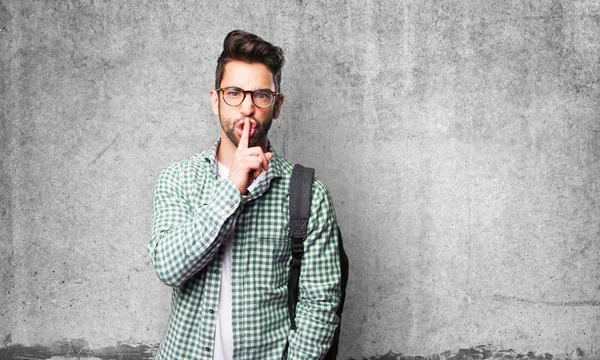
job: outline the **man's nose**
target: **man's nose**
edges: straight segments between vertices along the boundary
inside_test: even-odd
[[[254,104],[252,100],[252,94],[248,93],[247,93],[243,101],[240,105],[240,110],[243,116],[250,116],[254,114],[255,110],[255,108]]]

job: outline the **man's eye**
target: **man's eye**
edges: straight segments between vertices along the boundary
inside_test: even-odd
[[[265,92],[256,92],[255,95],[256,98],[261,99],[268,99],[270,96],[270,94]]]
[[[240,92],[235,90],[227,90],[227,93],[225,93],[229,96],[231,96],[235,97],[240,96]]]

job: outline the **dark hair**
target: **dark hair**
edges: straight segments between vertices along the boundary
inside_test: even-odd
[[[218,59],[216,73],[215,89],[219,88],[224,73],[225,65],[232,60],[236,60],[251,63],[260,63],[265,65],[272,72],[274,79],[275,91],[280,91],[281,73],[284,63],[283,49],[264,40],[258,36],[241,30],[233,30],[225,38],[223,45],[223,51]]]

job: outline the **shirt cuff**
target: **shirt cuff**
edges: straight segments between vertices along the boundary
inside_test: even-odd
[[[210,201],[211,211],[206,212],[210,215],[210,220],[213,224],[218,223],[223,223],[223,220],[228,218],[236,212],[242,202],[242,196],[237,188],[228,177],[216,183],[216,185]]]

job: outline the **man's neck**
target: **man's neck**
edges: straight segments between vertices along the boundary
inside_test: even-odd
[[[217,150],[217,158],[218,162],[225,166],[227,168],[231,168],[231,165],[236,152],[237,148],[227,137],[222,135]]]

